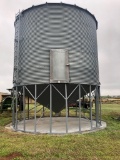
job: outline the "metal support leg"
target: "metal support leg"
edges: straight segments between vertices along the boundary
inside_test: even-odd
[[[90,117],[91,127],[91,131],[92,129],[92,110],[91,97],[91,84],[89,87],[89,97],[90,109]]]
[[[81,132],[81,85],[79,83],[79,132]]]
[[[24,125],[24,133],[25,131],[25,87],[23,85],[23,113]]]
[[[15,122],[16,120],[15,127],[16,131],[18,128],[18,124],[17,126],[18,120],[17,110],[18,102],[18,87],[16,87],[16,97],[15,95],[16,99],[16,103],[15,110],[16,114],[15,119],[16,119]]]
[[[36,133],[36,120],[37,122],[36,117],[36,105],[37,93],[37,85],[35,85],[35,103],[34,116],[34,133]]]
[[[99,121],[99,105],[98,92],[98,86],[96,86],[95,100],[95,110],[96,114],[95,112],[96,116],[96,127],[98,127]]]
[[[50,135],[52,132],[52,84],[50,84]]]
[[[14,87],[13,89],[12,102],[12,126],[15,127],[15,110],[14,97]]]
[[[67,94],[67,84],[65,84],[65,98],[66,110],[66,133],[68,133],[68,107]]]
[[[99,109],[100,113],[99,111],[100,124],[101,126],[101,95],[100,90],[100,86],[98,87],[99,93],[99,105],[100,105]]]

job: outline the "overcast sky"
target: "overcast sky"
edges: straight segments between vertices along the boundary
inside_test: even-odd
[[[98,28],[97,32],[98,42],[99,66],[100,73],[101,91],[102,95],[120,95],[120,0],[111,0],[107,1],[103,0],[62,0],[63,3],[75,4],[81,7],[86,9],[87,8],[91,13],[95,15],[95,16],[98,21]],[[34,5],[42,4],[46,2],[45,0],[0,0],[0,92],[7,92],[6,88],[12,88],[13,70],[14,47],[14,26],[15,14],[20,10],[26,9]],[[53,1],[47,0],[47,2],[62,2],[59,0],[51,0]]]

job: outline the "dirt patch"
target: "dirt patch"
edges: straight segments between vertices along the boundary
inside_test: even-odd
[[[16,153],[12,153],[4,157],[0,157],[0,160],[13,160],[15,158],[19,157],[23,157],[21,153],[15,152]]]

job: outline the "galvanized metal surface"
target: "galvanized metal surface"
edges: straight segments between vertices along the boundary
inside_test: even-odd
[[[94,16],[88,11],[76,6],[60,3],[58,4],[54,3],[50,4],[46,3],[46,4],[33,7],[23,11],[16,16],[15,24],[15,28],[14,71],[13,81],[14,85],[14,89],[16,92],[16,99],[15,104],[13,101],[13,105],[16,105],[15,110],[13,110],[13,128],[17,131],[19,130],[18,121],[18,117],[17,108],[18,104],[17,100],[19,91],[23,97],[23,105],[25,108],[25,100],[24,100],[26,96],[30,98],[34,99],[35,103],[34,110],[34,123],[32,126],[32,132],[37,133],[38,129],[37,127],[38,121],[36,116],[37,112],[36,108],[37,106],[37,102],[50,109],[49,126],[49,133],[53,133],[54,131],[53,117],[52,112],[59,113],[62,109],[66,108],[65,127],[65,133],[69,133],[69,123],[68,119],[69,113],[69,109],[68,104],[79,99],[79,113],[77,125],[80,133],[82,131],[81,102],[81,98],[85,99],[83,97],[89,93],[90,109],[90,118],[89,120],[90,130],[93,130],[93,121],[92,117],[91,92],[95,89],[95,116],[96,128],[101,127],[101,106],[99,103],[100,98],[99,77],[97,43],[96,28],[97,30],[97,22]],[[22,131],[26,132],[26,117],[29,121],[29,103],[28,106],[27,115],[24,107],[23,112],[23,122]],[[43,116],[44,114],[44,106],[43,108]]]
[[[44,117],[40,115],[40,117],[38,120],[37,107],[37,102],[41,102],[39,98],[43,95],[45,97],[44,92],[48,93],[45,89],[43,89],[47,87],[45,86],[42,88],[42,85],[34,85],[32,89],[34,89],[34,110],[34,114],[32,113],[33,120],[29,118],[29,114],[25,114],[26,112],[25,108],[24,107],[23,110],[23,117],[19,118],[19,112],[17,109],[18,105],[16,102],[16,110],[17,111],[13,110],[13,121],[12,125],[15,130],[18,131],[37,133],[71,133],[76,132],[81,133],[86,130],[91,131],[95,130],[102,127],[106,127],[106,125],[104,126],[100,116],[101,112],[99,112],[99,107],[98,107],[100,104],[99,99],[98,101],[100,95],[99,94],[98,89],[100,89],[99,86],[94,86],[95,91],[95,111],[94,115],[92,114],[91,95],[91,88],[93,91],[93,85],[88,85],[90,86],[85,88],[89,89],[89,95],[88,95],[90,102],[90,116],[89,118],[85,117],[84,118],[80,115],[84,112],[81,109],[81,92],[83,95],[83,86],[79,84],[75,87],[75,86],[74,85],[72,89],[68,87],[73,85],[63,84],[61,85],[64,86],[64,92],[62,99],[64,100],[60,103],[55,103],[59,106],[54,106],[54,102],[56,102],[56,100],[54,96],[56,95],[53,91],[54,87],[52,86],[57,85],[56,87],[60,86],[60,84],[49,84],[47,90],[49,87],[49,96],[46,97],[46,102],[49,104],[45,106],[51,109],[50,110],[49,114],[50,112],[49,118],[48,115]],[[78,114],[74,115],[74,117],[68,117],[69,113],[68,106],[69,101],[70,103],[71,97],[72,97],[76,98],[76,94],[78,96],[80,101],[79,100]],[[21,92],[21,95],[23,95],[23,106],[25,107],[25,97],[27,96],[31,96],[30,92],[33,91],[28,87],[30,86],[19,86],[21,87],[16,87],[14,88],[16,92],[15,97],[16,100],[18,97],[18,92]],[[66,109],[66,116],[56,117],[52,114],[52,112],[56,112],[57,113],[63,109],[64,108]],[[62,102],[64,102],[64,107],[61,107],[63,106]],[[95,115],[94,119],[91,117]],[[77,88],[75,90],[74,87]],[[86,92],[88,92],[87,89]],[[27,111],[30,112],[30,111],[31,110]],[[84,122],[87,121],[87,123]]]
[[[65,49],[52,49],[50,52],[50,83],[68,83],[69,81],[69,68],[68,55],[68,51]]]
[[[61,84],[61,83],[59,84],[51,84],[52,86],[52,102],[51,107],[52,105],[52,111],[58,113],[63,109],[64,109],[66,105],[65,104],[65,97],[66,99],[65,92],[65,84]],[[77,100],[85,95],[89,93],[89,85],[80,85],[81,86],[80,91],[80,97],[79,96],[79,85],[76,84],[67,84],[67,94],[68,104],[73,103],[71,102],[76,102],[76,100]],[[36,94],[37,102],[45,106],[51,110],[50,105],[50,85],[48,84],[41,84],[37,85],[37,92]],[[34,99],[35,99],[35,85],[29,85],[25,86],[25,92],[26,96],[31,98]],[[91,86],[91,91],[93,91],[94,90],[96,86],[92,85],[94,86]],[[18,87],[20,92],[21,87]]]
[[[46,5],[41,5],[37,7],[33,7],[27,10],[20,13],[20,19],[18,15],[15,22],[15,50],[14,77],[13,82],[14,80],[14,85],[35,84],[41,84],[50,82],[50,49],[68,49],[69,55],[69,62],[70,66],[69,71],[70,81],[69,83],[94,84],[99,85],[98,58],[97,49],[96,26],[96,22],[94,17],[87,11],[83,9],[71,5],[63,4],[44,4]],[[17,49],[19,48],[19,54]],[[17,66],[17,60],[19,60]],[[18,72],[18,77],[17,74],[16,69]]]

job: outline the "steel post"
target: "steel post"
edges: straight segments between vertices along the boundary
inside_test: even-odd
[[[101,95],[100,90],[100,86],[98,87],[99,93],[99,106],[100,104],[99,111],[100,109],[99,113],[100,121],[100,126],[101,124]]]
[[[16,102],[15,110],[16,114],[15,118],[16,118],[15,128],[17,131],[18,127],[18,124],[17,126],[18,120],[17,108],[18,104],[18,87],[16,85],[16,95],[15,97],[16,99],[15,98]]]
[[[95,99],[95,107],[96,121],[96,127],[98,127],[99,121],[99,106],[98,93],[98,86],[96,86]]]
[[[52,132],[52,84],[50,84],[50,135]]]
[[[79,83],[79,132],[81,132],[81,85]]]
[[[91,131],[92,129],[92,110],[91,97],[91,84],[89,87],[89,97],[90,109],[90,117],[91,127]]]
[[[25,130],[25,87],[23,85],[23,114],[24,126],[24,132]]]
[[[35,101],[34,106],[35,104],[34,113],[34,133],[36,133],[36,120],[37,122],[36,115],[36,104],[37,92],[37,85],[35,83]]]
[[[13,92],[12,99],[12,126],[15,127],[15,110],[14,97],[15,99],[14,94],[14,87],[12,91]]]
[[[68,133],[68,106],[67,93],[67,84],[65,84],[65,98],[66,110],[66,133]]]

